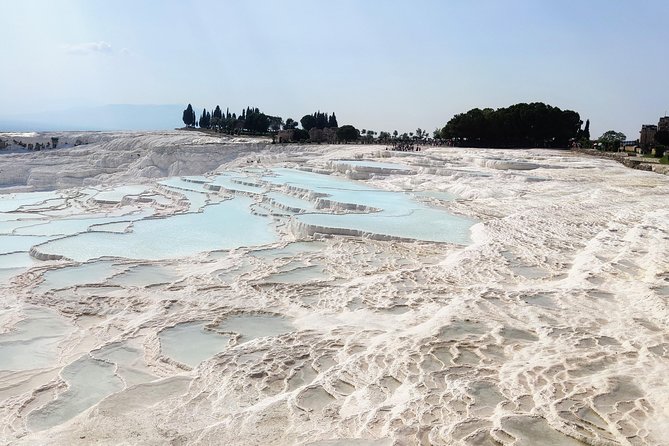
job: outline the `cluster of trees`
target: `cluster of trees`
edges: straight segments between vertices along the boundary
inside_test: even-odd
[[[516,104],[509,107],[496,109],[487,108],[483,109],[476,108],[464,113],[455,115],[439,132],[441,137],[445,139],[451,139],[457,145],[466,145],[472,147],[568,147],[571,140],[585,137],[585,133],[589,134],[589,121],[585,129],[581,130],[582,122],[578,113],[570,110],[563,110],[537,101],[537,103],[524,103]]]
[[[283,122],[281,117],[271,116],[261,112],[258,107],[248,107],[239,114],[231,113],[228,108],[224,114],[218,104],[211,113],[204,108],[199,120],[197,118],[191,104],[189,104],[183,112],[182,120],[187,127],[193,127],[198,126],[204,129],[212,129],[220,132],[260,134],[267,133],[270,129],[276,131],[280,129]]]
[[[293,141],[305,141],[310,138],[309,131],[313,129],[323,129],[328,128],[335,129],[338,140],[347,142],[357,140],[360,136],[360,132],[351,125],[339,126],[335,113],[330,114],[319,111],[303,116],[299,123],[291,118],[287,118],[284,123],[281,117],[268,115],[253,107],[248,107],[239,114],[231,113],[228,108],[224,114],[218,104],[211,113],[204,108],[198,120],[191,104],[188,104],[187,108],[183,111],[182,120],[187,127],[197,127],[231,133],[265,134],[271,131],[276,132],[282,128],[286,130],[293,130]],[[373,137],[375,132],[365,131],[366,137]],[[302,128],[297,128],[300,123]]]
[[[197,127],[231,133],[239,133],[262,134],[272,131],[276,132],[282,129],[300,130],[297,125],[302,124],[302,131],[296,132],[304,139],[308,139],[308,131],[314,128],[319,129],[339,127],[335,113],[329,114],[318,111],[312,114],[306,115],[298,122],[289,117],[285,122],[281,117],[268,115],[262,112],[256,107],[248,107],[239,114],[231,113],[228,108],[224,113],[218,104],[211,113],[204,108],[198,120],[192,106],[188,104],[182,115],[182,120],[187,127]]]
[[[618,151],[623,143],[626,139],[626,135],[624,133],[613,130],[609,130],[597,139],[598,148],[605,151]],[[655,157],[662,158],[669,147],[669,131],[663,130],[655,132],[654,139],[656,144],[653,148]]]
[[[626,135],[621,132],[617,132],[613,130],[609,130],[602,135],[597,141],[599,143],[601,148],[605,151],[617,151],[620,147],[622,143],[626,140]]]
[[[337,140],[347,142],[354,141],[360,138],[360,131],[351,125],[339,126],[335,113],[330,114],[319,111],[303,116],[299,122],[291,118],[287,118],[284,123],[281,117],[271,116],[261,112],[258,108],[248,107],[239,114],[232,113],[227,109],[225,114],[217,104],[212,113],[204,109],[198,120],[191,104],[183,111],[182,120],[187,127],[197,127],[224,132],[233,133],[264,134],[270,131],[277,132],[282,128],[286,130],[293,130],[292,141],[305,141],[310,139],[309,131],[313,129],[321,129],[329,128],[334,130]],[[376,132],[364,130],[366,138],[373,138]],[[297,128],[300,123],[302,128]]]
[[[321,129],[328,128],[338,128],[339,126],[334,112],[330,115],[318,111],[310,115],[304,115],[300,121],[303,129],[307,132],[313,128]]]

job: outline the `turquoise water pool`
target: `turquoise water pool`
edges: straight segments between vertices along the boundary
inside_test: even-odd
[[[279,237],[270,225],[271,221],[265,217],[254,215],[250,212],[251,199],[242,196],[204,207],[203,212],[174,215],[166,218],[146,219],[134,223],[132,232],[117,233],[90,232],[49,242],[39,247],[39,251],[47,254],[60,255],[73,260],[81,262],[96,258],[107,256],[137,259],[162,259],[184,257],[211,250],[237,248],[243,246],[259,246],[277,241]]]

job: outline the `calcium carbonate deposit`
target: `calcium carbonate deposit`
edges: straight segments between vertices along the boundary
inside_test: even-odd
[[[421,152],[394,152],[372,145],[273,145],[263,140],[179,132],[60,134],[60,139],[80,137],[89,143],[73,148],[0,155],[0,444],[213,444],[246,445],[669,445],[669,177],[625,168],[612,161],[578,156],[564,151],[427,148]]]

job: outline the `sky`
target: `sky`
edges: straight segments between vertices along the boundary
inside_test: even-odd
[[[668,0],[380,0],[206,1],[184,0],[0,0],[0,15],[3,25],[3,42],[0,46],[0,117],[111,104],[194,104],[198,114],[217,105],[237,112],[251,104],[268,114],[297,119],[313,111],[336,112],[339,123],[378,131],[413,131],[418,127],[431,131],[442,126],[455,114],[477,107],[499,108],[521,102],[542,102],[578,112],[583,120],[590,119],[593,138],[610,129],[624,132],[631,139],[637,139],[641,124],[654,123],[669,110]]]

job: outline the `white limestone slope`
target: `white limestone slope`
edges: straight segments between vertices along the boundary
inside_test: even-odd
[[[268,148],[268,140],[210,136],[198,132],[182,131],[171,132],[103,134],[99,135],[94,133],[84,137],[89,144],[66,148],[51,149],[35,152],[3,155],[2,169],[0,173],[0,187],[16,187],[27,186],[35,190],[74,187],[110,182],[135,181],[172,176],[197,174],[214,170],[221,164],[233,160],[243,154],[251,154]],[[61,141],[66,137],[61,133]]]
[[[468,246],[401,240],[382,241],[358,237],[307,237],[297,244],[291,216],[273,216],[281,240],[271,245],[154,261],[117,258],[82,263],[51,259],[24,267],[0,286],[0,444],[151,444],[532,445],[660,445],[669,437],[669,307],[669,235],[669,177],[625,168],[612,161],[578,157],[565,152],[431,148],[419,153],[392,153],[375,146],[274,146],[258,140],[235,141],[186,132],[122,134],[96,144],[44,153],[1,155],[0,184],[45,189],[56,187],[86,212],[121,211],[129,202],[114,204],[74,198],[82,185],[146,184],[156,195],[155,177],[202,174],[218,169],[285,166],[331,172],[333,160],[362,158],[410,166],[411,174],[352,170],[339,173],[385,190],[432,193],[419,200],[477,220]],[[45,358],[46,365],[17,371],[2,370],[2,351],[18,335]],[[165,193],[163,205],[135,200],[132,204],[165,215],[188,210],[188,204]],[[75,390],[92,388],[97,400],[84,410]],[[33,335],[39,323],[54,326],[54,336],[44,340]],[[49,216],[57,206],[47,203],[26,212]],[[185,353],[178,350],[168,332],[183,336]],[[209,191],[209,201],[225,198],[230,191]],[[437,191],[457,195],[455,201],[442,201]],[[255,211],[271,213],[258,196]],[[76,274],[52,273],[72,265]],[[14,338],[3,337],[3,330],[14,330]],[[57,418],[44,417],[51,409]]]

